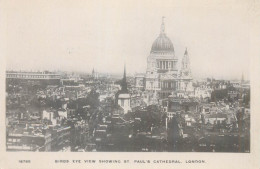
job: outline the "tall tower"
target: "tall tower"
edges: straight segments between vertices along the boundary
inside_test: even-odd
[[[186,49],[184,55],[182,59],[181,66],[179,74],[180,80],[180,85],[179,89],[184,91],[187,92],[191,92],[193,91],[192,82],[192,77],[189,58],[188,52],[186,47]]]
[[[98,72],[95,72],[94,68],[93,67],[92,74],[92,78],[94,79],[98,79]]]
[[[244,73],[242,73],[241,84],[244,83],[245,79],[244,81]]]
[[[124,115],[125,114],[130,111],[131,111],[131,96],[129,92],[128,93],[127,85],[126,72],[126,68],[124,64],[124,71],[123,78],[121,84],[121,90],[119,90],[116,94],[116,104],[120,106],[124,111]]]
[[[93,67],[92,73],[92,77],[94,77],[95,73],[94,69]]]
[[[127,87],[126,74],[126,68],[124,64],[124,72],[122,81],[121,86],[121,91],[124,92],[128,92]]]
[[[188,79],[192,79],[190,64],[188,52],[186,47],[186,49],[184,55],[182,59],[180,72],[180,76],[183,78]]]

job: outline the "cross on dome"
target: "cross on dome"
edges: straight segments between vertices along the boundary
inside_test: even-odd
[[[163,15],[162,19],[161,30],[161,34],[165,33],[165,28],[164,21],[165,17]]]

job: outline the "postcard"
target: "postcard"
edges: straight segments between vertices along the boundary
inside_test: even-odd
[[[1,50],[3,54],[1,65],[1,153],[0,168],[145,168],[246,168],[259,169],[260,150],[259,143],[259,84],[260,62],[259,55],[260,1],[248,0],[179,1],[161,0],[163,1],[95,0],[57,0],[51,1],[11,0],[2,2]]]

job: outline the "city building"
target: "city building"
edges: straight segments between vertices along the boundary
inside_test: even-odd
[[[43,129],[39,126],[29,126],[29,124],[18,124],[15,129],[13,128],[8,128],[8,130],[6,138],[7,140],[6,145],[7,151],[51,151],[51,134],[50,132]]]
[[[135,77],[135,87],[140,90],[143,90],[145,86],[145,74],[136,74]]]
[[[147,59],[147,66],[146,73],[144,77],[140,76],[139,75],[135,77],[136,82],[135,84],[137,88],[144,86],[145,91],[147,91],[149,96],[155,98],[150,100],[162,99],[166,98],[173,93],[178,91],[189,92],[193,92],[192,82],[192,78],[189,59],[187,48],[185,51],[181,63],[181,67],[179,70],[177,65],[178,63],[178,58],[175,54],[174,47],[172,42],[167,36],[165,32],[165,28],[164,17],[163,18],[160,33],[158,38],[153,42],[150,54]]]
[[[171,119],[172,117],[178,113],[197,113],[199,109],[199,103],[200,103],[198,99],[196,98],[188,98],[174,97],[170,97],[168,98],[163,100],[162,103],[164,110],[167,114],[167,117]]]
[[[6,78],[7,82],[15,81],[19,80],[20,81],[32,81],[40,83],[38,84],[47,85],[56,85],[60,84],[61,75],[54,72],[45,71],[41,72],[34,72],[16,71],[7,71],[6,74]]]
[[[195,88],[194,91],[194,96],[198,98],[204,99],[209,98],[211,98],[211,94],[213,90],[211,88],[209,85],[202,85],[200,86]]]
[[[97,71],[96,73],[93,67],[92,74],[93,75],[91,75],[93,79],[98,79],[99,77],[99,75]]]

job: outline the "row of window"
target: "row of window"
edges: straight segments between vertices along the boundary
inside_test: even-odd
[[[164,89],[167,88],[165,89],[170,88],[168,89],[176,88],[177,84],[176,86],[176,82],[160,82],[159,84],[159,88],[162,88]]]
[[[51,76],[47,75],[49,76],[41,75],[20,75],[14,74],[11,74],[7,75],[7,78],[60,78],[60,76],[59,75]]]
[[[177,87],[177,83],[175,82],[159,82],[158,85],[159,88],[166,89],[175,89]],[[154,88],[154,86],[153,82],[150,82],[150,87],[153,88]]]
[[[15,142],[13,143],[18,142],[22,141],[21,140],[20,138],[15,139],[17,138],[8,138],[8,142]]]
[[[169,92],[159,92],[159,97],[162,98],[166,98],[170,95],[172,94]]]

